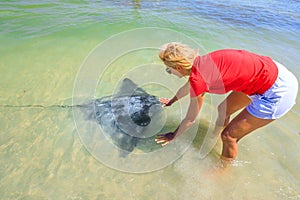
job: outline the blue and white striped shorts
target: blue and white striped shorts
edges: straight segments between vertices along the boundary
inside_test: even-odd
[[[252,95],[250,97],[252,101],[246,108],[249,113],[256,117],[264,119],[278,119],[289,111],[293,106],[295,102],[297,96],[298,88],[298,82],[295,76],[286,68],[281,64],[275,61],[274,61],[278,68],[278,76],[274,84],[266,92],[261,95],[258,94]]]

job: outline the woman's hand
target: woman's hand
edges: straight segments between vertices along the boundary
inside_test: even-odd
[[[160,98],[159,100],[163,105],[164,106],[171,106],[172,105],[170,99],[166,98]]]
[[[173,132],[168,132],[170,133],[162,134],[158,135],[155,140],[157,144],[163,143],[160,145],[164,146],[170,143],[175,137],[175,133]]]

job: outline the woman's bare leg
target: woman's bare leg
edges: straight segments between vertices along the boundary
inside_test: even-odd
[[[243,93],[237,92],[231,92],[226,99],[222,101],[222,102],[218,107],[218,117],[216,121],[216,126],[223,127],[227,126],[229,122],[231,115],[241,109],[247,106],[251,101],[251,100],[248,96]]]
[[[266,125],[274,120],[270,120],[260,119],[253,116],[245,109],[230,122],[231,115],[241,109],[246,107],[252,100],[246,95],[242,93],[238,92],[232,92],[218,107],[218,117],[216,123],[216,130],[221,131],[222,132],[221,136],[223,144],[222,159],[230,161],[235,159],[237,155],[238,149],[237,143],[240,139],[254,130]],[[222,131],[222,128],[222,127],[226,128]]]
[[[238,150],[237,142],[243,137],[253,131],[263,126],[264,126],[273,121],[268,119],[261,119],[253,116],[245,109],[240,113],[230,122],[231,115],[241,109],[246,107],[252,100],[246,95],[242,93],[238,92],[231,92],[228,96],[218,107],[218,117],[216,123],[216,128],[215,130],[222,131],[221,136],[223,144],[222,159],[227,160],[233,160],[236,158]],[[222,130],[222,127],[225,127],[223,131]]]
[[[244,110],[235,117],[225,128],[222,133],[221,137],[223,142],[222,159],[227,160],[233,160],[237,157],[238,149],[237,142],[242,138],[253,131],[268,124],[273,121],[275,120],[271,119],[262,119],[255,117],[249,113],[245,108]]]

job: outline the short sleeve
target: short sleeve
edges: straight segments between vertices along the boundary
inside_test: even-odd
[[[205,92],[208,92],[206,83],[204,81],[202,77],[196,70],[192,70],[191,74],[189,78],[190,88],[190,96],[193,97],[199,96],[201,94]]]

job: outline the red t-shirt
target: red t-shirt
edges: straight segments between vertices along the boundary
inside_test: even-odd
[[[276,65],[270,57],[262,56],[243,50],[223,49],[225,50],[218,50],[203,56],[198,56],[194,61],[191,73],[189,78],[191,89],[190,93],[192,97],[194,97],[206,92],[218,94],[223,94],[229,91],[243,92],[248,95],[257,94],[262,94],[272,86],[276,79],[278,74],[278,70]]]

